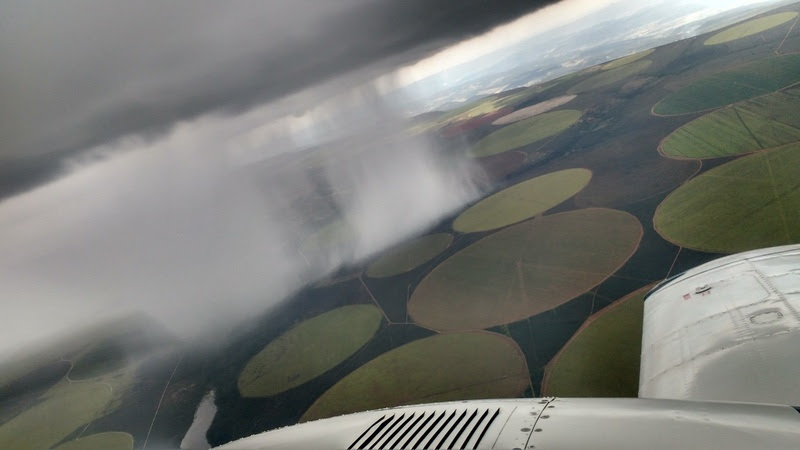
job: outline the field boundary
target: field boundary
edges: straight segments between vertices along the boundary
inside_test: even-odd
[[[800,15],[798,15],[795,19],[794,23],[792,25],[789,29],[784,37],[784,38],[779,45],[774,51],[776,55],[780,56],[783,55],[779,53],[780,48],[782,47],[789,35],[793,30],[796,25],[800,19]]]
[[[563,354],[564,350],[569,347],[576,338],[587,328],[598,319],[618,307],[631,297],[646,289],[651,289],[656,286],[659,282],[653,282],[637,289],[616,300],[601,310],[590,315],[579,328],[561,348],[557,354],[551,359],[545,367],[544,375],[542,380],[541,391],[543,396],[547,395],[547,388],[553,368],[558,362]]]

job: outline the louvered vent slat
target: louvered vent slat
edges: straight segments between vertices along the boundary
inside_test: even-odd
[[[376,442],[378,448],[384,448],[387,446],[385,444],[393,437],[400,428],[397,426],[404,422],[405,414],[403,414],[392,422],[377,439]]]
[[[472,413],[462,427],[454,437],[453,440],[447,450],[453,450],[455,447],[459,439],[463,434],[473,420],[474,420],[478,413],[478,409],[472,411]],[[462,446],[458,448],[464,448]]]
[[[416,411],[406,411],[401,415],[384,415],[374,422],[350,445],[349,449],[389,449],[393,448],[434,449],[476,449],[486,435],[488,430],[500,413],[500,409],[470,408],[464,410]]]
[[[481,441],[485,435],[488,429],[494,421],[499,414],[499,409],[497,409],[486,424],[473,447],[473,449],[477,449],[478,446]]]
[[[412,424],[409,428],[404,431],[388,448],[401,448],[399,444],[404,440],[406,436],[416,428],[418,423],[425,417],[424,411]]]
[[[462,413],[450,427],[444,435],[439,443],[438,447],[443,449],[449,437],[466,415],[469,410],[464,410]],[[450,448],[452,447],[447,447]]]
[[[422,430],[426,429],[429,422],[435,417],[435,413],[431,413],[418,427],[413,428],[411,436],[407,440],[403,442],[400,448],[413,448],[411,444]]]
[[[379,434],[386,426],[390,422],[394,419],[394,414],[388,418],[381,422],[381,423],[369,437],[359,446],[359,450],[365,450],[363,449],[373,448],[373,445],[370,444],[377,440],[375,439]]]
[[[472,437],[479,428],[486,418],[489,412],[489,409],[484,410],[477,423],[471,429],[460,448],[462,449],[466,449],[468,444]],[[477,447],[479,441],[476,441],[475,447]]]
[[[421,445],[425,439],[443,418],[445,416],[446,412],[443,411],[442,413],[438,415],[436,419],[427,427],[420,437],[413,446],[412,448],[427,448]]]
[[[348,447],[348,450],[352,450],[358,443],[368,432],[385,418],[385,414],[384,416],[382,416],[378,419],[372,424]]]
[[[439,446],[433,446],[433,444],[441,433],[453,419],[457,411],[454,410],[440,426],[436,430],[431,437],[423,447],[424,448],[439,448]]]

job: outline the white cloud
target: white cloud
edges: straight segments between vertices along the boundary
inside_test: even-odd
[[[344,251],[331,252],[307,262],[298,250],[304,238],[316,229],[303,211],[291,205],[293,199],[313,191],[304,171],[245,164],[241,155],[274,145],[275,135],[260,128],[258,109],[231,117],[208,116],[178,125],[165,136],[151,142],[132,137],[91,151],[92,158],[76,161],[71,173],[56,181],[0,203],[0,295],[5,309],[0,317],[0,354],[67,329],[88,325],[104,317],[142,310],[163,320],[169,328],[185,336],[213,331],[271,307],[300,287],[343,264],[351,264],[428,226],[476,196],[467,159],[444,159],[429,142],[400,133],[389,112],[365,98],[341,106],[356,111],[349,121],[328,120],[356,134],[348,139],[348,152],[334,151],[329,159],[336,162],[358,153],[338,170],[327,170],[328,184],[346,186],[353,192],[337,205],[356,228],[356,240]]]

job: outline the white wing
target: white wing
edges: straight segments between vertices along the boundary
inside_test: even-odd
[[[642,355],[639,397],[703,400],[735,401],[800,405],[800,256],[800,244],[748,252],[723,258],[695,268],[653,291],[645,300]]]

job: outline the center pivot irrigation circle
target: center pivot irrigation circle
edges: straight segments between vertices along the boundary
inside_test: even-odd
[[[588,184],[592,177],[592,172],[586,169],[578,168],[563,170],[540,176],[517,184],[486,198],[468,209],[456,218],[453,224],[453,230],[460,232],[477,232],[495,229],[525,220],[542,213],[565,201],[579,192]]]
[[[677,245],[701,251],[717,253],[730,253],[800,242],[800,142],[786,146],[759,152],[727,163],[710,170],[692,179],[671,193],[659,206],[654,216],[654,227],[665,239]]]
[[[583,115],[582,111],[568,109],[548,112],[531,117],[506,126],[490,134],[478,142],[467,154],[472,157],[482,157],[500,153],[534,144],[556,135],[574,125]]]
[[[370,340],[379,329],[382,318],[380,311],[372,305],[348,305],[327,312],[302,322],[271,342],[250,360],[240,374],[237,387],[243,397],[264,397],[277,394],[300,385],[317,377],[347,359]]]
[[[408,308],[411,319],[424,326],[436,330],[475,330],[515,322],[554,308],[586,292],[607,278],[621,267],[637,249],[642,235],[642,228],[638,220],[628,213],[611,209],[591,208],[541,217],[513,226],[493,234],[460,251],[435,268],[418,286],[409,301]]]

